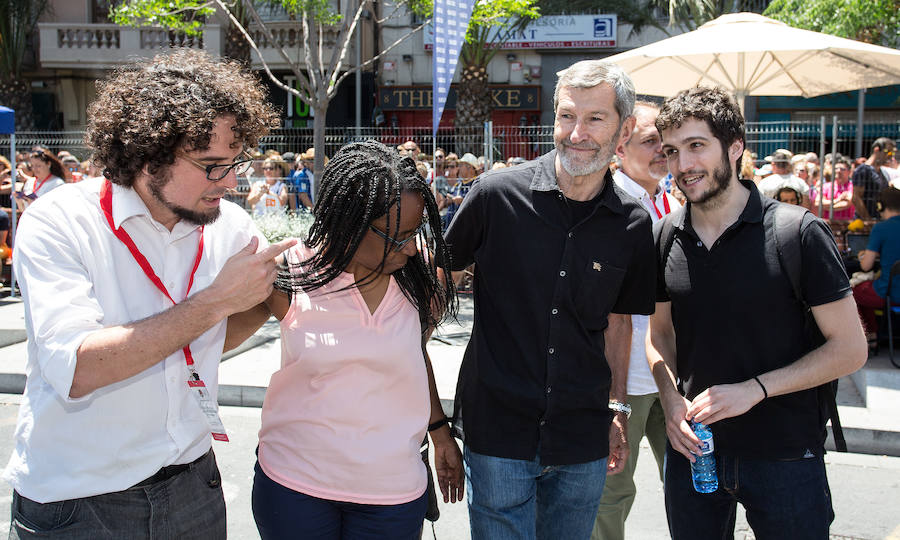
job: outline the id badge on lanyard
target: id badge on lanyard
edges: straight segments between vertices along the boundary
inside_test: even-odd
[[[190,393],[196,400],[208,423],[214,440],[229,442],[224,426],[218,413],[218,409],[204,382],[196,371],[195,366],[189,344],[183,348],[185,360],[190,376],[186,382]],[[127,248],[147,277],[173,304],[177,304],[154,271],[148,260],[140,251],[128,233],[122,228],[115,228],[112,209],[112,186],[110,180],[105,180],[100,195],[100,206],[113,233]],[[189,294],[193,283],[194,277],[202,258],[203,248],[204,229],[201,225],[197,254],[190,274],[185,299]]]

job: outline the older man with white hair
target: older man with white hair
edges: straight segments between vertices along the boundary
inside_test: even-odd
[[[464,358],[457,387],[454,428],[464,434],[471,537],[476,540],[514,538],[587,539],[590,535],[606,475],[623,469],[628,454],[626,384],[631,334],[631,315],[652,313],[655,277],[651,222],[646,210],[614,184],[608,167],[617,146],[629,138],[633,129],[634,87],[629,77],[616,65],[596,60],[579,62],[560,72],[554,98],[554,150],[529,163],[485,173],[472,187],[447,231],[451,270],[461,270],[474,262],[475,325]]]

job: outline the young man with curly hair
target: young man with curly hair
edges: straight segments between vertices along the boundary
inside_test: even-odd
[[[106,176],[64,186],[34,202],[18,230],[14,263],[26,308],[28,378],[15,435],[16,447],[3,476],[14,485],[10,538],[225,538],[225,509],[221,482],[210,439],[228,440],[216,407],[217,371],[223,350],[231,349],[258,328],[269,314],[260,303],[270,294],[276,271],[274,257],[293,242],[266,247],[244,210],[222,199],[247,163],[242,149],[255,145],[276,119],[259,82],[235,64],[215,60],[201,51],[180,51],[119,70],[99,86],[98,98],[90,107],[86,141]]]
[[[857,370],[866,360],[866,345],[839,253],[828,226],[810,213],[763,196],[750,181],[737,179],[744,146],[744,119],[732,96],[719,89],[697,87],[679,93],[665,101],[656,120],[670,172],[688,203],[653,225],[659,252],[656,311],[650,318],[647,354],[663,406],[669,443],[665,460],[664,491],[670,534],[674,540],[732,537],[737,503],[743,505],[756,538],[827,539],[833,512],[823,456],[825,428],[817,387]],[[718,487],[713,493],[698,493],[692,485],[690,464],[700,452],[700,441],[691,429],[691,420],[708,425],[713,431]],[[778,225],[793,228],[798,258],[797,297],[776,249]],[[808,325],[807,305],[815,324]],[[738,319],[726,314],[738,311],[743,315]],[[816,325],[821,335],[806,331]]]

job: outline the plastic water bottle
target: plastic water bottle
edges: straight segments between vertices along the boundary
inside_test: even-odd
[[[692,422],[692,428],[695,434],[700,440],[702,448],[701,455],[695,455],[696,459],[691,465],[691,469],[693,485],[696,491],[700,493],[710,493],[716,491],[718,487],[718,482],[716,468],[716,462],[714,452],[713,433],[708,427],[701,423],[697,422]]]

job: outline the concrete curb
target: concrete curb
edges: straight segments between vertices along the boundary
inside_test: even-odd
[[[843,428],[849,452],[874,455],[883,455],[900,457],[900,432],[875,430],[849,427]],[[262,408],[267,387],[234,385],[219,385],[218,402],[220,406],[232,406]],[[26,376],[21,374],[0,373],[0,393],[21,395],[24,391]],[[451,399],[442,399],[441,404],[446,416],[451,416],[453,411],[454,403]],[[828,429],[828,436],[826,442],[826,449],[831,452],[835,451],[830,425]]]

